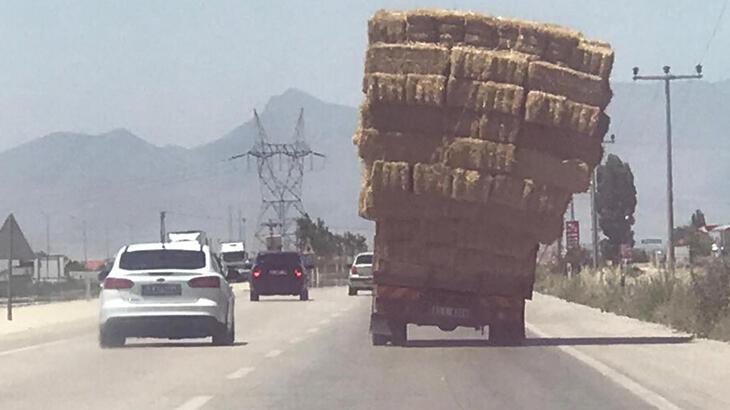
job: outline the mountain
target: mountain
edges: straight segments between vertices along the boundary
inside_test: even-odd
[[[99,135],[71,133],[54,133],[0,153],[0,198],[0,216],[13,211],[36,251],[45,248],[46,214],[50,223],[51,253],[66,253],[78,258],[83,256],[83,225],[87,225],[88,257],[103,257],[128,241],[155,240],[159,237],[159,211],[166,210],[168,230],[200,228],[217,238],[238,237],[238,208],[246,219],[247,237],[252,241],[261,197],[255,161],[245,159],[229,160],[232,155],[247,152],[253,145],[258,131],[252,118],[222,137],[207,144],[189,149],[176,146],[157,147],[123,128]],[[291,141],[299,110],[303,108],[306,122],[305,137],[312,149],[326,155],[326,159],[315,161],[313,170],[306,169],[304,180],[304,203],[306,210],[314,216],[323,216],[335,230],[352,229],[369,232],[369,223],[356,216],[359,164],[351,138],[356,125],[355,108],[326,103],[300,91],[291,89],[271,99],[259,114],[271,141]],[[234,220],[229,229],[229,207]]]
[[[84,219],[87,227],[89,257],[103,256],[127,241],[156,240],[159,236],[159,211],[168,211],[166,222],[169,229],[203,228],[219,239],[237,235],[239,206],[246,221],[247,239],[252,242],[261,196],[255,161],[245,159],[229,160],[231,156],[247,152],[253,146],[258,134],[255,122],[250,119],[219,138],[191,149],[175,146],[157,147],[123,128],[99,135],[55,133],[0,153],[0,216],[14,212],[35,250],[45,249],[46,220],[50,222],[51,253],[62,252],[81,258]],[[305,124],[304,138],[313,149],[327,156],[305,170],[303,199],[306,211],[315,217],[322,217],[337,231],[348,229],[370,234],[373,226],[356,215],[359,163],[351,138],[357,123],[356,108],[327,103],[301,91],[290,89],[280,95],[272,97],[259,114],[269,140],[276,142],[291,141],[300,108],[304,108]],[[725,141],[726,130],[730,129],[730,116],[726,115],[725,102],[730,101],[730,82],[709,83],[696,81],[672,83],[672,99],[676,224],[686,223],[694,209],[703,209],[709,222],[730,223],[730,187],[725,182],[730,176],[730,150]],[[606,151],[617,154],[632,166],[638,191],[637,238],[664,237],[666,212],[665,192],[666,160],[665,142],[664,93],[662,84],[618,83],[613,85],[615,96],[608,109],[612,117],[611,132],[616,135],[616,144],[606,144]],[[582,241],[589,241],[589,211],[588,194],[576,195],[576,213],[582,224]],[[229,207],[234,218],[229,226]]]

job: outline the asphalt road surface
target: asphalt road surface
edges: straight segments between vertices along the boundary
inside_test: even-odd
[[[311,289],[312,300],[304,303],[290,297],[271,297],[254,304],[242,290],[238,297],[236,315],[237,343],[230,347],[214,347],[206,340],[164,341],[148,339],[130,339],[124,348],[101,350],[98,345],[96,320],[89,318],[0,337],[0,409],[464,409],[567,409],[613,409],[674,408],[671,401],[662,402],[665,396],[632,384],[634,379],[622,379],[624,373],[601,367],[601,363],[566,350],[577,344],[595,344],[597,349],[604,349],[599,340],[546,338],[532,333],[525,347],[497,347],[486,344],[486,336],[469,328],[449,333],[430,328],[409,327],[408,347],[372,347],[368,331],[370,294],[348,297],[346,288]]]

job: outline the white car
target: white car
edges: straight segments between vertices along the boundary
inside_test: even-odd
[[[365,252],[357,255],[351,268],[348,277],[348,294],[351,296],[357,295],[359,290],[372,290],[374,286],[373,283],[373,252]]]
[[[100,298],[100,330],[99,339],[101,347],[115,347],[124,345],[126,337],[149,337],[174,339],[212,337],[213,344],[228,345],[235,343],[234,299],[231,287],[222,273],[219,262],[208,246],[195,241],[181,241],[166,243],[136,244],[125,246],[118,253],[111,271],[103,283]]]

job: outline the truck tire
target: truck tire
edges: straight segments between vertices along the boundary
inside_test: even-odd
[[[517,322],[513,323],[505,322],[497,322],[489,326],[489,339],[490,343],[500,346],[517,346],[522,344],[525,338],[525,331],[524,322]]]
[[[259,301],[259,296],[255,291],[251,290],[250,293],[250,301]]]
[[[372,345],[375,346],[381,346],[386,345],[389,339],[386,335],[379,334],[375,333],[372,333]]]
[[[309,299],[308,292],[308,288],[306,288],[302,290],[299,296],[300,296],[300,301],[308,301]]]
[[[395,346],[405,346],[407,342],[407,323],[403,322],[389,322],[389,326],[391,330],[391,335],[390,342]]]
[[[351,287],[349,287],[348,290],[348,294],[349,296],[353,296],[357,295],[358,292],[357,289],[355,289]]]

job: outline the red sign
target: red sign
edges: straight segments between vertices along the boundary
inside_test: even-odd
[[[565,221],[565,226],[566,244],[567,248],[576,248],[580,246],[580,228],[579,221],[575,220]]]

